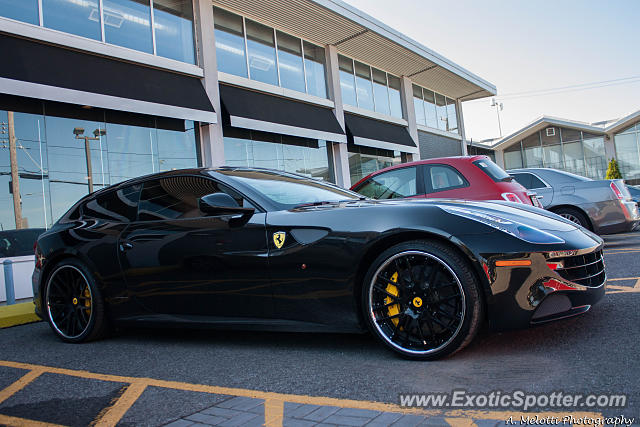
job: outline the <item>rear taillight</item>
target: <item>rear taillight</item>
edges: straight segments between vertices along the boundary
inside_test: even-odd
[[[615,195],[619,200],[623,200],[624,198],[624,196],[621,191],[615,183],[614,181],[610,182],[610,186]]]
[[[511,193],[507,192],[508,193],[503,193],[501,194],[502,198],[508,201],[518,203],[524,203],[515,193]]]

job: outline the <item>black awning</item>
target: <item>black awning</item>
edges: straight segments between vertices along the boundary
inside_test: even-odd
[[[76,104],[167,117],[215,123],[216,114],[199,78],[187,76],[80,52],[60,47],[0,34],[0,52],[4,52],[0,75],[0,93]]]
[[[394,124],[360,116],[349,113],[345,113],[345,122],[349,139],[353,139],[353,144],[383,149],[398,151],[409,153],[419,153],[418,148],[407,130],[405,126]]]
[[[346,136],[331,109],[302,102],[240,88],[234,86],[220,85],[220,93],[223,110],[223,120],[233,127],[249,129],[315,139],[346,143]]]

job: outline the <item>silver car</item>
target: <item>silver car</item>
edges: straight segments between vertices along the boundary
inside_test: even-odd
[[[544,208],[568,219],[598,234],[607,234],[631,231],[637,227],[640,222],[640,216],[637,204],[633,201],[629,192],[622,180],[595,180],[559,170],[547,168],[525,168],[507,171],[515,180],[529,190],[535,191]]]

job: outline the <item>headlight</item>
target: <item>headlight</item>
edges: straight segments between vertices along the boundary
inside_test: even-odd
[[[527,242],[537,244],[561,244],[566,242],[564,240],[552,234],[534,227],[494,215],[476,211],[467,208],[452,206],[441,206],[442,209],[449,213],[480,222],[486,225],[509,234]]]

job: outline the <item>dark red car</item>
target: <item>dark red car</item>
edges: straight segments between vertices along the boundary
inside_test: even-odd
[[[534,193],[527,190],[513,179],[487,156],[467,156],[436,158],[401,164],[376,171],[353,185],[351,189],[367,197],[375,199],[385,199],[415,197],[430,198],[448,198],[478,200],[504,200],[542,207]]]

